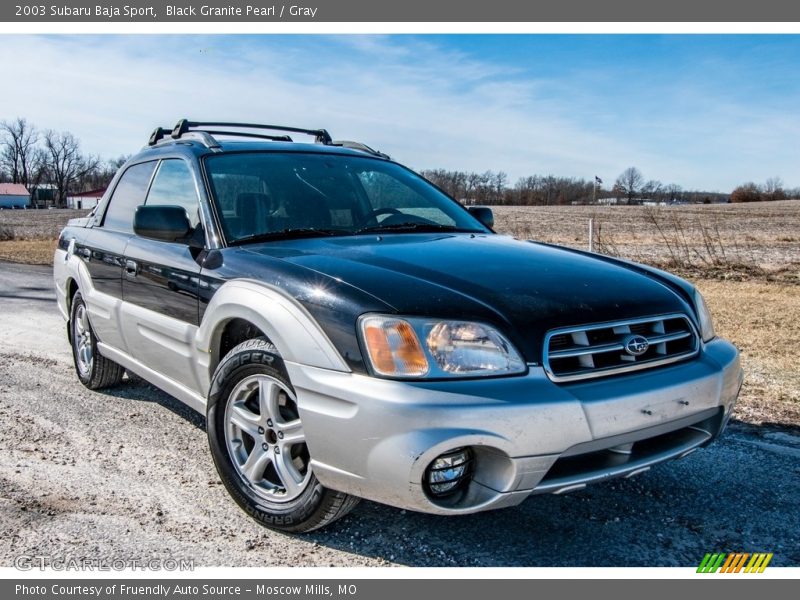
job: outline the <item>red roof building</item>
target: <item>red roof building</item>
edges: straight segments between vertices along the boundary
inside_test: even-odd
[[[105,192],[107,188],[101,188],[94,190],[71,194],[67,197],[67,207],[74,209],[81,209],[83,210],[93,208],[97,205]]]
[[[25,186],[21,184],[5,183],[0,183],[0,208],[24,208],[30,206],[30,194]]]
[[[29,196],[29,192],[25,186],[21,184],[7,183],[0,183],[0,195],[7,196]]]

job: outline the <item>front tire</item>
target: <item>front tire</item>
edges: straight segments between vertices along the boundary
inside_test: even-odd
[[[210,391],[207,426],[210,446],[215,465],[223,483],[233,498],[247,513],[266,527],[289,532],[306,532],[320,528],[343,516],[357,504],[358,498],[323,487],[312,472],[309,453],[294,391],[274,346],[262,337],[239,344],[229,352],[215,371]]]
[[[123,367],[100,354],[97,349],[97,340],[89,320],[87,307],[80,291],[77,291],[72,299],[70,321],[70,335],[74,362],[77,375],[80,381],[88,388],[94,390],[115,386],[122,381],[125,371]]]

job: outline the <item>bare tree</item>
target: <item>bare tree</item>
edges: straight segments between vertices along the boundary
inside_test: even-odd
[[[66,199],[68,194],[75,182],[86,176],[98,167],[99,159],[95,157],[81,155],[79,141],[70,132],[57,133],[49,129],[44,136],[44,143],[46,156],[45,161],[48,177],[56,188],[56,199],[57,205],[62,207],[66,205]]]
[[[679,200],[682,194],[682,187],[676,184],[668,184],[664,189],[665,198],[669,201],[672,202]]]
[[[641,186],[640,194],[643,199],[646,198],[657,201],[660,201],[664,191],[664,186],[660,181],[654,180],[649,180]]]
[[[781,178],[777,176],[767,179],[763,189],[764,195],[766,200],[781,200],[786,198],[786,194],[783,188],[783,182]]]
[[[620,174],[615,183],[614,187],[622,197],[626,197],[628,205],[634,203],[639,196],[644,183],[644,178],[641,172],[635,167],[629,167]]]
[[[37,185],[41,174],[41,152],[37,145],[40,138],[39,134],[35,127],[23,118],[17,118],[12,121],[0,121],[0,162],[9,175],[11,182],[21,184],[30,190],[33,183]]]
[[[471,172],[467,174],[465,181],[465,198],[468,204],[475,204],[480,187],[481,177],[478,173]]]
[[[500,204],[506,192],[508,185],[508,176],[505,172],[501,171],[494,174],[492,179],[493,192],[491,200],[493,204]]]
[[[118,170],[131,157],[123,155],[118,158],[100,162],[97,167],[82,177],[76,182],[76,186],[82,191],[96,190],[106,188],[110,183]]]

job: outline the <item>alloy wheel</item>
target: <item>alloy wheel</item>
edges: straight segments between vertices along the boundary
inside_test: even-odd
[[[237,384],[231,393],[225,412],[225,433],[227,450],[238,473],[256,494],[272,502],[287,502],[296,498],[305,490],[311,478],[310,459],[294,393],[282,382],[270,376],[260,374],[247,377]]]
[[[91,328],[88,317],[88,313],[84,304],[82,304],[76,309],[73,333],[73,343],[75,350],[76,361],[79,371],[82,376],[87,376],[91,373],[93,365],[93,341]]]

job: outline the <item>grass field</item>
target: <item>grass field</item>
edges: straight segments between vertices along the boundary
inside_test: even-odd
[[[594,218],[595,250],[645,263],[686,271],[697,271],[699,275],[728,278],[755,275],[796,278],[800,269],[800,200],[744,204],[694,205],[662,207],[616,206],[494,207],[496,230],[523,238],[587,249],[589,220]]]
[[[656,208],[640,207],[495,207],[496,229],[500,233],[585,249],[588,245],[588,220],[595,219],[596,250],[667,268],[692,280],[704,294],[713,313],[718,334],[734,342],[741,351],[746,374],[744,386],[735,417],[751,423],[800,424],[800,200],[767,203],[728,205],[700,205]],[[0,260],[50,265],[57,235],[67,219],[87,214],[79,211],[16,211],[0,210]]]
[[[745,382],[735,414],[736,418],[755,424],[768,423],[800,425],[800,286],[790,283],[759,280],[744,280],[692,279],[704,295],[712,313],[716,331],[721,336],[733,342],[741,352],[745,376]]]
[[[30,264],[51,264],[56,244],[57,237],[69,219],[85,216],[90,211],[64,210],[7,210],[0,210],[0,260]]]

